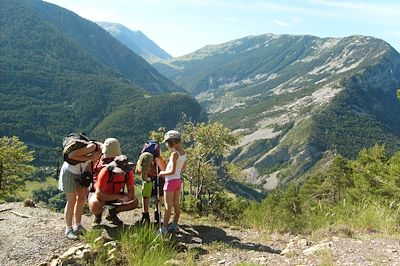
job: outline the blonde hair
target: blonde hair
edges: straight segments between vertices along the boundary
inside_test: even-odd
[[[170,139],[165,141],[169,144],[168,145],[172,147],[173,146],[177,144],[181,143],[181,139]]]

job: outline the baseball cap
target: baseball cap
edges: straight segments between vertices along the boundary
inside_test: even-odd
[[[165,133],[163,141],[164,142],[168,140],[177,139],[175,140],[180,140],[181,136],[179,132],[175,130],[171,130],[166,133]]]

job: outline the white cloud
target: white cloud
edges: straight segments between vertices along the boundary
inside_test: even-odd
[[[278,25],[283,27],[287,27],[291,25],[290,24],[286,22],[280,20],[274,19],[273,22]]]
[[[302,24],[302,19],[301,19],[297,17],[291,17],[286,20],[274,19],[273,18],[273,23],[283,27],[287,27],[300,24],[301,22]]]

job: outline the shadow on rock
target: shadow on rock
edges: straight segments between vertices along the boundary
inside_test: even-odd
[[[223,229],[216,227],[202,225],[192,226],[188,226],[182,225],[179,233],[175,235],[176,240],[189,246],[198,247],[203,244],[209,244],[215,242],[220,242],[225,243],[234,248],[245,250],[249,250],[279,254],[281,250],[265,245],[257,243],[243,242],[238,237],[229,235]]]
[[[119,226],[111,224],[102,224],[96,227],[98,229],[102,229],[102,236],[107,239],[114,240],[116,240],[120,238],[121,232],[127,231],[132,229],[141,227],[142,226],[138,223],[134,223],[136,224],[124,224]]]

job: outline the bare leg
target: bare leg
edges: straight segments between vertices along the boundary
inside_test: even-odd
[[[174,214],[174,221],[177,225],[180,215],[181,212],[179,202],[180,196],[180,192],[178,191],[179,192],[174,192],[173,198]]]
[[[92,195],[89,200],[89,208],[92,214],[97,215],[102,213],[103,212],[103,208],[105,204],[106,203],[97,199],[96,195]]]
[[[81,224],[81,217],[82,219],[84,205],[87,197],[87,188],[78,187],[76,191],[76,201],[74,213],[75,213],[75,223],[76,225]]]
[[[173,202],[174,192],[165,191],[164,196],[165,214],[164,213],[163,227],[167,227],[168,226],[171,214],[173,205]]]
[[[148,213],[149,211],[149,205],[150,205],[149,203],[150,201],[148,197],[143,197],[142,200],[143,207],[143,211],[144,213]]]
[[[74,214],[74,210],[77,196],[76,197],[76,192],[66,192],[66,197],[67,201],[64,212],[64,215],[67,227],[72,227],[72,222]]]

